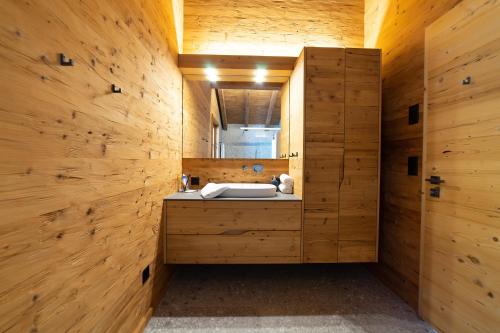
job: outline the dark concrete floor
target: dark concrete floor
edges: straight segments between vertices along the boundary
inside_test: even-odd
[[[164,298],[146,328],[147,333],[174,332],[336,332],[378,332],[382,333],[401,332],[432,332],[431,328],[417,317],[413,310],[382,284],[362,265],[206,265],[178,266]]]

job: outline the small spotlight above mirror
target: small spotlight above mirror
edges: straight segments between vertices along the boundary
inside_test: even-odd
[[[206,68],[204,71],[206,75],[208,81],[209,80],[211,82],[215,82],[219,80],[219,78],[217,70],[214,68]]]
[[[257,83],[263,83],[265,80],[267,74],[267,70],[262,68],[258,69],[256,69],[254,73],[254,81]]]

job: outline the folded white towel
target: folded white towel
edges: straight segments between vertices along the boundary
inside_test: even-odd
[[[294,184],[293,178],[286,174],[281,174],[279,178],[281,183],[286,185],[294,187],[293,186],[293,182]]]
[[[291,186],[284,184],[280,184],[279,186],[279,190],[283,193],[288,194],[292,194],[293,192],[293,186]]]
[[[254,197],[257,198],[272,197],[276,196],[276,188],[273,184],[241,183],[223,183],[219,184],[213,183],[209,183],[199,192],[203,198],[209,199],[217,197],[242,198],[246,197],[250,198]]]
[[[228,189],[229,189],[229,185],[228,187],[227,184],[208,183],[200,192],[201,196],[208,199],[210,198],[214,198],[218,196]]]

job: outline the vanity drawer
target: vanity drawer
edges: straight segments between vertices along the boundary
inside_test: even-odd
[[[250,231],[296,231],[301,230],[301,201],[268,201],[264,200],[256,201],[244,200],[240,201],[222,200],[172,200],[166,202],[166,234],[171,235],[238,235]]]
[[[300,263],[300,231],[248,231],[238,235],[167,235],[167,251],[166,262],[174,264],[222,264],[226,263],[231,264],[270,263]]]

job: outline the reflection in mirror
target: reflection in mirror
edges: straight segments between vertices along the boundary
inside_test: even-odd
[[[221,151],[221,157],[226,158],[277,158],[280,123],[280,90],[225,89],[221,89],[217,91],[221,95],[225,105],[225,111],[227,115],[227,130],[222,131],[220,143]]]
[[[284,135],[281,131],[282,123],[282,91],[281,86],[267,87],[263,85],[261,90],[256,83],[251,86],[237,85],[234,88],[226,85],[222,88],[216,88],[207,81],[189,80],[185,78],[183,85],[183,158],[225,158],[274,159],[282,157],[286,152],[284,148]],[[288,123],[283,127],[288,129]],[[285,117],[287,122],[289,117]]]

